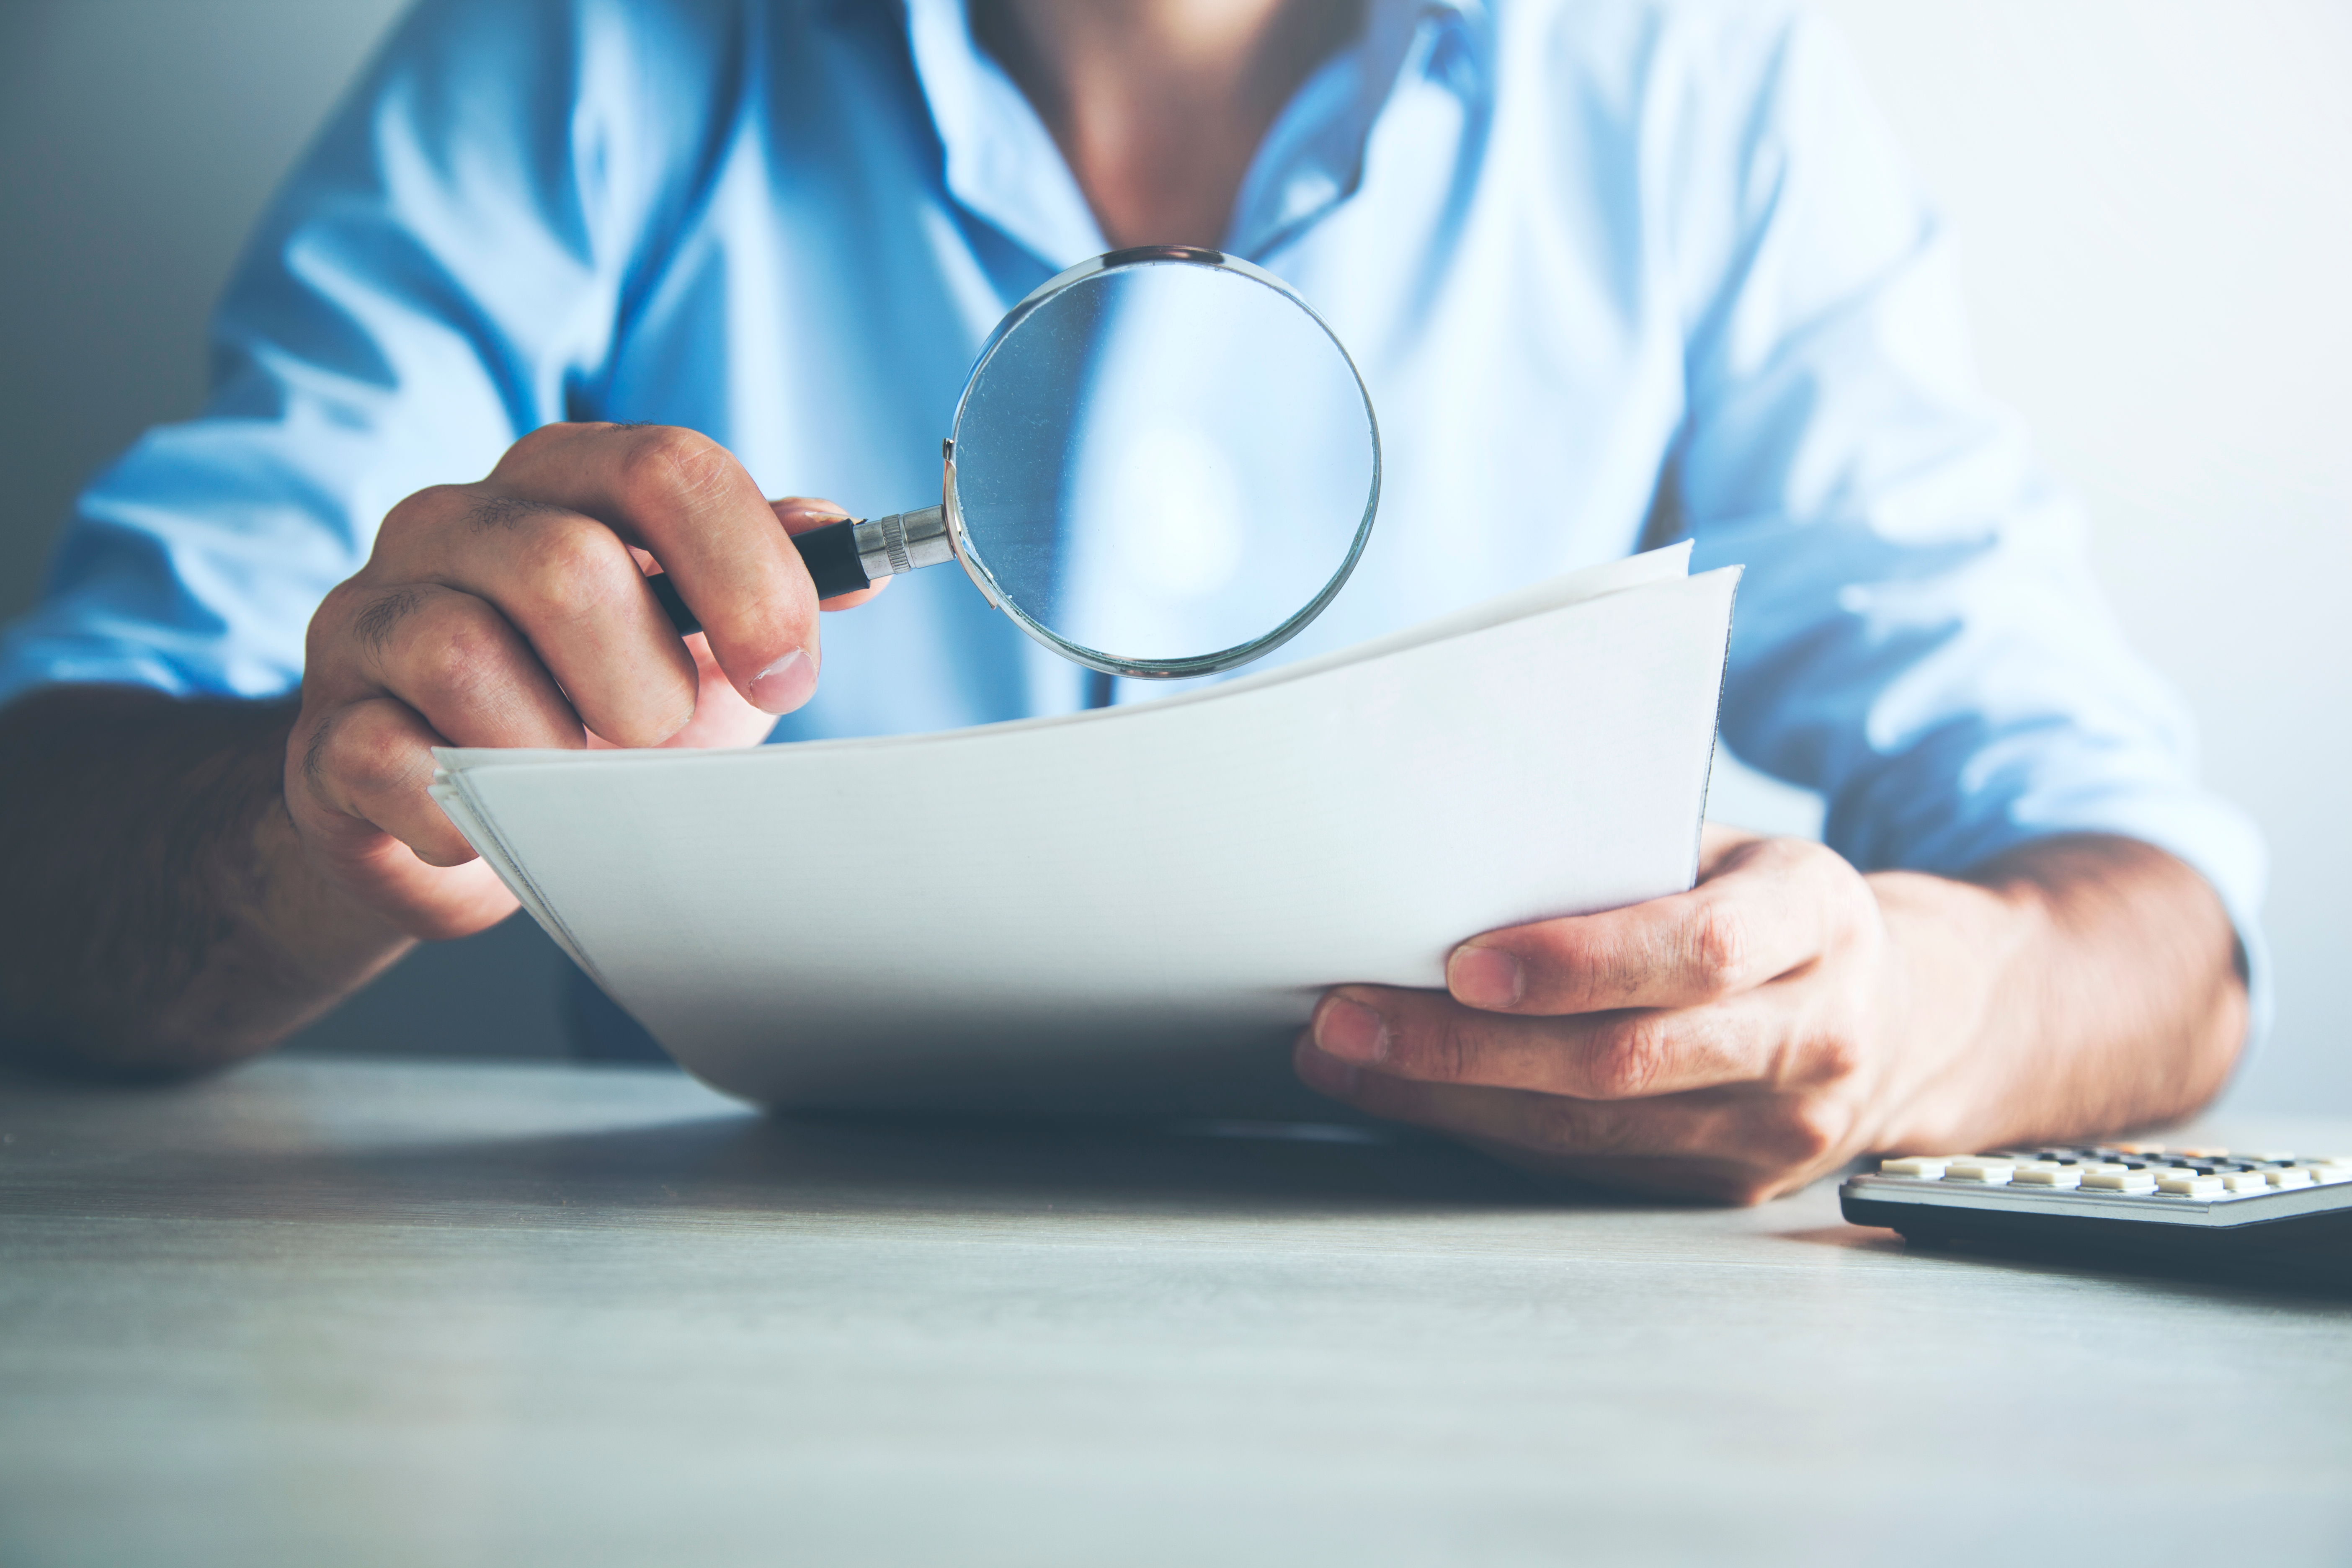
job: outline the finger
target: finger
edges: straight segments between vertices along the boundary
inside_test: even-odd
[[[369,576],[399,584],[438,584],[485,604],[517,631],[589,728],[621,745],[655,745],[683,727],[694,713],[697,682],[693,660],[654,595],[627,545],[605,524],[580,511],[470,487],[443,487],[408,498],[386,520]],[[377,652],[415,634],[399,612],[406,588],[389,589],[353,616],[350,627],[365,652]]]
[[[773,511],[789,534],[797,535],[847,520],[851,514],[832,501],[811,498],[791,497],[772,502]],[[888,584],[890,578],[882,577],[866,589],[821,600],[819,608],[827,613],[857,607],[879,595]]]
[[[1691,891],[1598,914],[1563,918],[1485,933],[1454,951],[1447,964],[1447,988],[1460,1002],[1488,1011],[1549,1016],[1633,1007],[1687,1007],[1750,990],[1797,968],[1825,952],[1845,907],[1837,878],[1853,876],[1831,851],[1789,840],[1750,840],[1727,849],[1709,877]]]
[[[1310,1021],[1309,1034],[1319,1050],[1334,1058],[1413,1081],[1515,1089],[1594,1100],[1654,1098],[1701,1089],[1767,1080],[1783,1057],[1792,1022],[1785,997],[1769,991],[1707,1006],[1680,1010],[1637,1009],[1553,1017],[1519,1017],[1469,1008],[1441,993],[1349,985],[1323,997]]]
[[[814,498],[791,497],[771,501],[771,508],[790,536],[796,536],[849,520],[852,515],[835,502]],[[891,581],[887,576],[874,581],[868,588],[820,600],[819,610],[828,612],[857,607],[879,595]],[[649,552],[632,549],[644,571],[659,571],[659,563]]]
[[[1328,1058],[1304,1037],[1295,1048],[1294,1066],[1307,1086],[1370,1114],[1521,1149],[1557,1154],[1669,1157],[1720,1148],[1732,1137],[1745,1106],[1714,1095],[1678,1096],[1657,1100],[1593,1101],[1508,1089],[1417,1082]]]
[[[660,744],[667,749],[736,748],[761,744],[775,728],[776,717],[754,708],[731,686],[699,637],[687,638],[686,645],[696,660],[698,689],[694,717],[686,726]],[[589,743],[593,750],[609,744],[592,733]]]
[[[404,584],[358,602],[352,613],[350,641],[360,677],[415,710],[446,743],[474,746],[580,748],[585,743],[581,720],[530,644],[497,607],[469,594],[431,584]]]
[[[764,711],[780,714],[802,706],[814,691],[819,659],[815,590],[808,574],[766,500],[732,454],[707,437],[679,427],[573,425],[550,426],[515,444],[485,484],[492,492],[532,499],[598,519],[657,558],[699,620],[712,652],[736,689]]]
[[[430,748],[449,742],[404,703],[390,698],[373,698],[331,710],[305,739],[300,774],[312,801],[321,809],[365,823],[407,845],[418,858],[435,867],[456,867],[476,858],[474,849],[426,793],[436,769]]]
[[[1696,1194],[1734,1203],[1755,1203],[1808,1181],[1842,1144],[1839,1108],[1798,1100],[1761,1102],[1717,1089],[1653,1100],[1597,1102],[1512,1089],[1416,1082],[1360,1068],[1324,1056],[1304,1037],[1295,1049],[1295,1069],[1307,1087],[1372,1116],[1419,1126],[1475,1143],[1516,1164],[1620,1185]]]

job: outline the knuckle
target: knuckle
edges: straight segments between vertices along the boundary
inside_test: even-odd
[[[376,731],[357,746],[349,775],[353,784],[369,796],[379,796],[397,793],[411,782],[414,763],[406,747],[388,732]]]
[[[415,677],[427,690],[461,700],[479,689],[504,663],[510,651],[509,637],[494,611],[476,601],[450,595],[419,613],[415,652],[410,662]]]
[[[417,752],[411,739],[394,727],[376,721],[363,710],[321,726],[323,758],[316,771],[338,779],[362,798],[381,796],[401,790],[413,781]],[[313,752],[321,750],[320,738],[313,737]]]
[[[1853,1033],[1843,1029],[1824,1033],[1811,1043],[1808,1078],[1817,1083],[1843,1082],[1858,1075],[1864,1069],[1865,1054],[1862,1040]]]
[[[1837,878],[1832,896],[1838,915],[1837,932],[1849,942],[1872,942],[1885,938],[1884,912],[1874,889],[1864,876],[1850,864],[1842,862],[1832,874]]]
[[[1779,1120],[1773,1142],[1774,1150],[1790,1167],[1809,1167],[1825,1159],[1843,1146],[1852,1125],[1852,1116],[1843,1104],[1828,1097],[1811,1096],[1790,1100]]]
[[[499,466],[510,461],[529,461],[542,456],[566,442],[577,431],[577,426],[561,421],[541,426],[525,434],[510,446]]]
[[[471,503],[468,487],[441,484],[423,488],[394,504],[385,515],[379,528],[374,552],[379,556],[405,544],[417,534],[434,530]]]
[[[313,626],[339,624],[346,619],[375,591],[367,573],[363,572],[335,584],[323,597],[312,618]]]
[[[1864,910],[1876,910],[1877,900],[1865,875],[1853,862],[1824,846],[1797,840],[1790,868],[1792,877],[1801,877],[1833,910],[1850,922]]]
[[[1745,915],[1722,901],[1709,900],[1696,910],[1682,932],[1683,960],[1695,979],[1707,990],[1718,993],[1737,987],[1746,975],[1754,944]]]
[[[619,471],[622,494],[633,501],[658,505],[680,500],[691,500],[725,480],[733,460],[722,447],[701,433],[677,426],[649,426],[631,432],[628,447],[621,458]]]
[[[364,592],[356,577],[337,584],[323,596],[306,628],[304,669],[306,683],[327,668],[338,646],[343,641],[359,605],[364,602]]]
[[[523,559],[525,594],[530,614],[536,618],[561,623],[583,619],[608,610],[618,595],[642,575],[616,535],[590,520],[569,513],[547,519],[535,531]]]
[[[1853,1079],[1868,1069],[1870,1051],[1863,1026],[1843,1017],[1834,1016],[1803,1020],[1775,1047],[1763,1079],[1773,1089],[1784,1092],[1822,1089]]]
[[[1607,1100],[1641,1098],[1652,1092],[1664,1079],[1673,1048],[1673,1031],[1659,1015],[1635,1015],[1603,1033],[1590,1061],[1588,1089],[1595,1097]]]
[[[1424,1033],[1419,1056],[1420,1077],[1446,1081],[1465,1081],[1472,1078],[1481,1056],[1473,1026],[1465,1019],[1447,1017]]]

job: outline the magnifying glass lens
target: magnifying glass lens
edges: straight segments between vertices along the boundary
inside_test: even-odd
[[[1133,675],[1197,675],[1246,662],[1296,633],[1338,591],[1364,543],[1377,500],[1380,449],[1368,398],[1347,354],[1320,320],[1277,281],[1242,264],[1196,253],[1109,268],[1077,279],[1039,299],[989,350],[968,384],[954,429],[955,489],[966,555],[1003,608],[1052,647],[1092,667]]]
[[[899,573],[959,560],[989,598],[1041,642],[1076,662],[1117,675],[1172,679],[1217,673],[1263,656],[1302,630],[1337,595],[1360,558],[1377,514],[1381,465],[1376,417],[1354,363],[1323,321],[1283,281],[1241,259],[1184,247],[1118,251],[1060,273],[1014,307],[983,349],[958,406],[941,506],[813,529],[793,538],[821,599],[856,591]],[[700,630],[698,616],[666,573],[652,578],[652,590],[682,636]]]

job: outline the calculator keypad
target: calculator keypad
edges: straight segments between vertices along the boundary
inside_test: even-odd
[[[1881,1161],[1878,1174],[1923,1182],[2156,1197],[2185,1197],[2210,1201],[2249,1198],[2310,1186],[2352,1182],[2352,1156],[2303,1157],[2278,1151],[2242,1152],[2209,1147],[2169,1149],[2159,1143],[2137,1142],[2102,1145],[2040,1147],[1962,1155],[1898,1155]]]

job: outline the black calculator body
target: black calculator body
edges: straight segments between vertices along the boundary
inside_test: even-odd
[[[2352,1157],[2303,1157],[2281,1151],[2244,1151],[2131,1142],[2107,1145],[2032,1148],[1960,1156],[1903,1155],[1882,1160],[1876,1171],[1850,1177],[1839,1190],[1843,1215],[1853,1224],[1895,1229],[1915,1245],[1970,1246],[2219,1275],[2284,1275],[2324,1282],[2352,1282]]]

